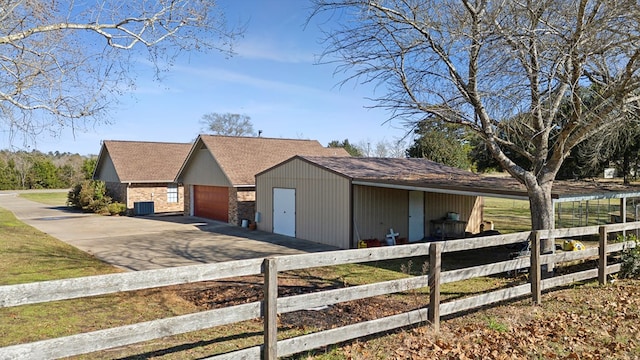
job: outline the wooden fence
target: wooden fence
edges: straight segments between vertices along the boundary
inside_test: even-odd
[[[633,241],[608,244],[609,234],[640,229],[640,222],[521,233],[387,247],[347,250],[319,253],[292,255],[154,270],[96,276],[14,285],[0,286],[0,307],[9,307],[189,283],[260,274],[264,276],[264,300],[245,304],[74,335],[0,348],[0,359],[54,359],[98,351],[184,333],[253,319],[262,318],[264,325],[264,341],[262,345],[211,357],[208,359],[273,359],[419,323],[430,323],[438,330],[440,317],[511,299],[531,296],[534,304],[540,304],[542,291],[575,282],[596,278],[604,285],[608,275],[620,271],[620,264],[607,264],[608,255],[636,245]],[[421,309],[283,340],[277,340],[277,314],[286,313],[381,295],[407,291],[429,287],[429,305]],[[422,256],[429,256],[429,273],[425,275],[344,288],[278,298],[278,273],[291,270]],[[442,284],[518,270],[529,267],[531,282],[447,302],[440,302],[440,288]],[[441,272],[441,254],[524,242],[528,240],[532,243],[530,256],[484,265]],[[599,234],[600,246],[581,251],[540,255],[540,241],[546,239],[573,238]],[[598,267],[561,276],[544,278],[540,272],[544,265],[591,258],[598,259]]]

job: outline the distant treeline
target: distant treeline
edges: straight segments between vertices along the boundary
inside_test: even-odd
[[[53,152],[43,153],[35,150],[31,152],[20,151],[14,152],[7,150],[0,150],[0,190],[39,189],[58,189],[69,188],[74,184],[86,179],[91,179],[97,158],[96,156],[82,156],[77,154]]]

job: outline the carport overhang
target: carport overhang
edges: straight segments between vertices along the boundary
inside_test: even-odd
[[[524,186],[511,179],[501,178],[489,178],[484,180],[484,186],[475,186],[466,182],[458,182],[454,179],[447,181],[449,184],[430,182],[391,180],[352,179],[352,184],[357,185],[388,188],[417,191],[463,195],[503,198],[519,200],[530,200]],[[554,203],[606,199],[622,199],[634,197],[640,197],[640,187],[609,183],[580,182],[556,180],[551,199]],[[491,186],[487,187],[487,181]]]
[[[483,197],[503,198],[528,201],[529,198],[525,187],[513,179],[504,177],[483,177],[482,180],[470,182],[466,179],[459,181],[455,179],[448,179],[447,183],[435,181],[403,180],[397,179],[382,180],[378,179],[351,179],[352,185],[356,185],[416,191]],[[554,188],[552,192],[553,214],[554,219],[556,203],[619,199],[622,211],[621,217],[626,223],[626,200],[630,198],[640,198],[640,187],[610,182],[578,181],[570,181],[556,180],[554,184]]]
[[[526,193],[509,191],[504,191],[502,192],[479,189],[471,189],[453,186],[448,186],[432,184],[419,185],[419,184],[395,182],[385,182],[361,180],[352,180],[352,184],[356,185],[376,187],[415,191],[451,194],[460,195],[494,197],[521,200],[528,200],[528,197]]]

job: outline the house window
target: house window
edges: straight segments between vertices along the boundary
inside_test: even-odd
[[[178,201],[178,188],[177,184],[169,184],[167,188],[167,202],[170,203],[177,203]]]

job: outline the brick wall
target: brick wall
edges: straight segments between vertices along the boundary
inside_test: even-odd
[[[241,188],[237,193],[237,212],[240,223],[242,219],[247,219],[251,221],[249,222],[254,222],[255,212],[255,202],[256,198],[255,187],[253,190],[243,191]]]
[[[185,185],[187,186],[181,186],[181,189],[182,187],[184,193],[183,198],[184,198],[183,213],[184,216],[189,216],[191,215],[190,211],[191,205],[191,194],[190,196],[191,189],[189,185]]]
[[[163,184],[132,184],[128,189],[127,208],[133,210],[135,202],[141,202],[154,201],[154,210],[156,213],[171,212],[184,212],[184,190],[183,186],[178,186],[178,202],[169,203],[167,197],[167,192],[168,184],[162,183]]]
[[[248,219],[251,223],[254,222],[255,212],[255,201],[247,201],[243,202],[239,202],[237,203],[238,211],[238,216],[240,220],[244,219]]]
[[[238,225],[240,225],[240,220],[237,213],[238,207],[237,208],[238,203],[237,198],[237,189],[230,186],[228,193],[229,193],[228,216],[228,223]]]
[[[229,206],[228,215],[230,224],[234,224],[240,226],[243,219],[248,219],[253,223],[255,211],[255,188],[249,190],[233,188],[229,188]]]

